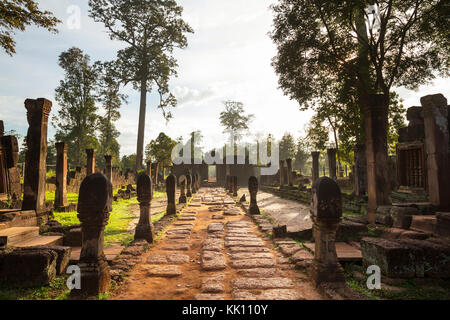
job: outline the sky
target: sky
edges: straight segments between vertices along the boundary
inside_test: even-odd
[[[174,118],[167,123],[157,108],[158,100],[154,95],[148,94],[145,136],[145,145],[163,131],[174,139],[183,136],[186,140],[190,132],[201,129],[203,137],[203,146],[208,150],[223,145],[226,139],[222,132],[219,117],[224,101],[230,100],[243,102],[245,111],[255,116],[248,132],[253,136],[271,133],[279,140],[287,131],[297,137],[303,134],[304,127],[313,113],[309,111],[299,111],[298,103],[289,99],[278,87],[278,80],[270,61],[276,54],[276,49],[268,34],[272,28],[273,15],[269,7],[277,0],[177,0],[184,9],[183,16],[196,33],[188,35],[188,48],[174,52],[178,63],[178,77],[170,80],[170,88],[178,100],[178,106],[172,110]],[[59,108],[54,97],[54,91],[63,77],[63,71],[58,65],[58,55],[74,46],[78,47],[91,57],[92,61],[106,61],[114,59],[117,51],[124,47],[122,43],[110,40],[102,24],[94,22],[88,15],[88,0],[39,0],[40,8],[52,11],[64,23],[59,25],[59,33],[55,35],[35,27],[30,27],[24,32],[18,32],[15,37],[17,52],[12,58],[0,50],[0,119],[5,121],[5,130],[15,130],[24,136],[28,128],[24,99],[45,97],[53,102],[51,116],[56,115]],[[122,92],[129,96],[128,103],[121,108],[122,118],[116,123],[120,134],[121,155],[136,153],[137,128],[139,113],[139,93],[130,87],[123,88]],[[420,88],[416,92],[400,88],[396,90],[404,100],[404,107],[420,105],[420,97],[430,94],[441,93],[450,98],[448,79],[437,79],[434,83]],[[79,29],[73,23],[78,9],[80,14]],[[49,139],[57,132],[50,120]]]

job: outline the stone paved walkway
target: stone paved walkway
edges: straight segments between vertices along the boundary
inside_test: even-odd
[[[259,208],[274,219],[277,224],[286,225],[289,232],[297,232],[306,230],[312,228],[312,222],[309,216],[309,206],[290,200],[281,198],[275,195],[265,192],[258,192],[257,199]],[[249,194],[248,189],[243,188],[238,190],[239,199],[245,193],[247,200],[249,200]]]
[[[233,299],[250,300],[279,299],[283,300],[322,299],[304,274],[295,269],[293,264],[274,248],[272,241],[261,233],[250,217],[246,216],[242,210],[235,205],[233,200],[226,195],[223,189],[201,189],[187,208],[183,210],[179,219],[169,227],[160,240],[146,253],[140,259],[140,263],[133,269],[121,288],[112,299],[175,300],[229,300]]]

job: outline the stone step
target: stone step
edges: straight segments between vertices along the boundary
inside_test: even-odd
[[[39,236],[39,227],[14,227],[12,228],[11,228],[0,230],[0,237],[6,237],[7,239],[7,245],[10,246],[14,246],[18,243],[25,241],[29,239],[35,238]]]
[[[62,246],[63,242],[63,237],[61,236],[38,236],[15,244],[14,246],[23,248],[27,247],[42,246]]]
[[[344,242],[337,242],[335,243],[337,256],[339,262],[361,262],[362,260],[362,255],[361,250],[360,250],[349,244]],[[304,246],[305,246],[313,252],[314,252],[315,248],[315,244],[313,243],[305,243]]]
[[[434,233],[436,224],[436,216],[420,216],[416,215],[412,217],[412,222],[410,228],[411,230],[424,232],[427,233]]]

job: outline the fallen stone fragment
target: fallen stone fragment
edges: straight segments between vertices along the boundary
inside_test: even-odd
[[[148,266],[144,267],[144,269],[147,273],[148,276],[153,277],[163,277],[168,278],[177,277],[181,275],[182,275],[181,269],[177,266],[168,265],[164,266]]]
[[[290,256],[294,254],[302,249],[298,244],[294,244],[296,245],[280,245],[279,248],[282,253],[287,256]]]
[[[261,268],[271,268],[276,266],[276,261],[273,259],[244,259],[240,260],[235,260],[231,262],[231,267],[237,269]]]
[[[290,288],[294,287],[294,282],[288,278],[275,277],[273,278],[239,278],[231,280],[231,284],[234,289],[279,289]]]

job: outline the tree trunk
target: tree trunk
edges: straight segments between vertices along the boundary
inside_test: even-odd
[[[146,103],[147,89],[147,85],[146,76],[145,79],[141,81],[141,86],[140,109],[139,117],[138,134],[137,144],[136,161],[136,171],[142,170],[142,168],[144,145],[145,122],[146,118]]]
[[[155,178],[154,182],[155,180],[154,184],[157,185],[158,183],[159,167],[160,165],[158,161],[156,164],[155,174]]]

